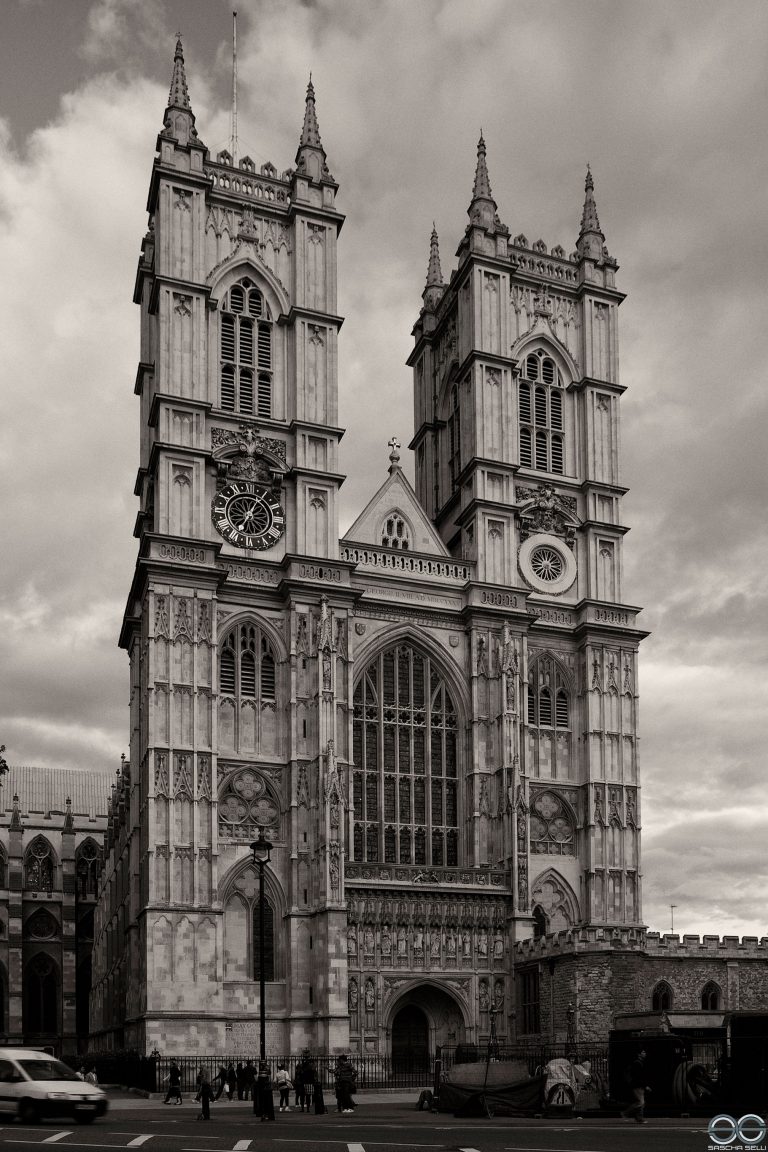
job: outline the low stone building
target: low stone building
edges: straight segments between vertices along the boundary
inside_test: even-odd
[[[110,794],[115,782],[114,770],[82,771],[53,768],[11,767],[0,789],[0,1043],[43,1045],[65,1055],[87,1050],[89,1002],[93,919]]]
[[[768,938],[704,935],[657,934],[643,929],[586,927],[560,932],[518,943],[514,955],[517,1005],[517,1035],[554,1042],[602,1043],[606,1040],[616,1014],[659,1011],[765,1010],[768,1000]]]

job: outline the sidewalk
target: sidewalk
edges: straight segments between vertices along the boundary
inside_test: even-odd
[[[148,1105],[162,1105],[165,1098],[165,1092],[144,1094],[112,1085],[103,1085],[109,1099],[111,1110],[117,1111],[122,1110],[146,1109]],[[358,1104],[364,1106],[411,1105],[415,1111],[421,1089],[400,1090],[385,1090],[376,1091],[358,1091],[354,1097]],[[253,1101],[227,1100],[223,1098],[212,1103],[212,1109],[236,1113],[253,1111]],[[326,1091],[326,1106],[330,1112],[335,1110],[335,1098]],[[194,1092],[186,1092],[184,1096],[184,1105],[194,1103]],[[177,1107],[170,1103],[169,1108]]]

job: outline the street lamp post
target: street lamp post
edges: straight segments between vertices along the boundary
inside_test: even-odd
[[[258,867],[259,873],[259,978],[260,1000],[260,1060],[266,1060],[266,1015],[265,992],[265,933],[264,929],[265,919],[264,868],[269,863],[272,845],[265,837],[263,828],[258,828],[259,836],[250,846],[254,865]]]

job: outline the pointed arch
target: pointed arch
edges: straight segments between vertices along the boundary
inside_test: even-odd
[[[24,887],[39,892],[50,892],[57,886],[58,860],[50,841],[42,834],[35,837],[26,850],[24,857]]]
[[[99,846],[92,837],[88,837],[78,845],[75,854],[76,884],[76,898],[80,901],[90,899],[95,899],[98,893],[98,882],[100,867],[100,859]]]
[[[233,253],[214,268],[206,279],[206,284],[211,287],[212,296],[217,299],[222,299],[236,283],[244,277],[252,278],[258,287],[262,288],[273,319],[277,320],[280,315],[287,314],[290,308],[290,300],[287,290],[273,271],[265,264],[254,258],[253,251],[249,252],[238,245]]]
[[[249,981],[259,979],[258,935],[259,931],[259,877],[250,857],[244,857],[233,865],[225,875],[220,889],[224,913],[224,970],[227,977]],[[286,905],[285,894],[273,870],[265,866],[264,873],[265,905],[265,979],[271,981],[284,979],[288,970],[287,943],[285,927]]]
[[[358,656],[355,665],[360,669],[354,690],[353,745],[351,776],[354,823],[349,848],[350,858],[358,861],[435,866],[459,865],[459,810],[464,796],[459,782],[463,777],[465,750],[461,699],[456,699],[443,652],[435,656],[421,636],[413,637],[408,629],[400,635],[380,637],[374,649]]]
[[[379,517],[379,525],[377,531],[377,541],[383,546],[406,551],[412,550],[415,535],[413,525],[404,512],[398,507],[393,507]]]
[[[535,353],[539,349],[552,358],[564,377],[564,386],[580,378],[580,373],[577,365],[567,348],[551,330],[545,331],[535,326],[521,336],[512,347],[511,357],[523,363],[529,354]]]
[[[390,1032],[395,1017],[399,1011],[409,1003],[419,1003],[433,1026],[435,1022],[427,1005],[415,993],[424,988],[433,989],[447,997],[461,1014],[462,1022],[465,1029],[469,1029],[473,1023],[473,1018],[468,1005],[463,998],[441,980],[423,976],[419,976],[409,980],[398,989],[396,994],[383,1011],[382,1025]]]
[[[716,1011],[722,1009],[722,989],[715,981],[709,981],[704,986],[701,993],[701,1008],[705,1011]]]
[[[672,988],[666,981],[662,980],[656,984],[652,992],[651,1003],[651,1007],[653,1011],[662,1012],[667,1012],[671,1010],[673,1006],[674,1000]]]
[[[557,869],[550,867],[543,870],[534,880],[531,886],[531,905],[540,907],[546,919],[546,929],[548,933],[566,930],[580,922],[581,918],[578,899],[570,884]]]

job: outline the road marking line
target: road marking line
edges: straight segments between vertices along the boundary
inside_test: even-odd
[[[72,1131],[60,1131],[42,1140],[41,1143],[54,1143],[61,1140],[67,1136],[72,1135]]]
[[[347,1148],[349,1152],[365,1152],[364,1146],[360,1143],[348,1143]]]
[[[463,1147],[459,1147],[459,1152],[479,1152],[479,1150],[474,1148]]]
[[[248,1140],[239,1140],[234,1144],[233,1152],[245,1152],[245,1150],[249,1149],[252,1142],[249,1138]]]
[[[146,1135],[141,1135],[134,1138],[127,1143],[126,1147],[134,1147],[142,1145],[151,1139],[152,1139],[154,1134],[144,1134]]]

